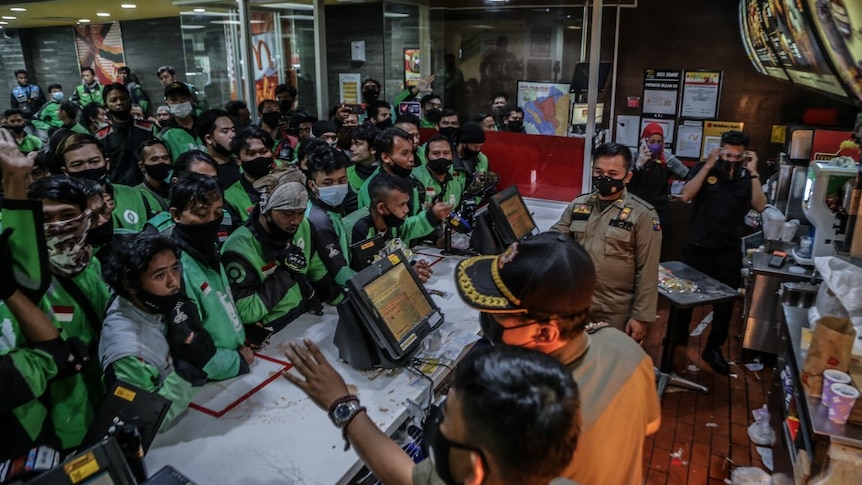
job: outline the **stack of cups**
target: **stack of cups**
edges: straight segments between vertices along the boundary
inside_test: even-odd
[[[845,424],[849,417],[854,406],[855,402],[860,395],[859,391],[850,385],[851,378],[848,374],[834,369],[826,369],[823,374],[823,390],[821,399],[821,403],[829,408],[828,416],[830,420],[838,424]]]

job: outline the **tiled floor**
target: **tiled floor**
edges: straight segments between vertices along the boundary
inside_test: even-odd
[[[670,388],[662,399],[662,424],[660,430],[646,440],[644,456],[646,475],[645,483],[650,485],[667,484],[677,485],[724,484],[734,467],[753,466],[767,470],[748,435],[747,427],[753,421],[751,410],[761,407],[766,401],[768,386],[772,378],[771,366],[766,365],[764,370],[756,373],[746,369],[741,362],[731,366],[731,373],[737,378],[718,375],[699,357],[709,331],[708,326],[701,336],[691,337],[684,356],[680,347],[675,360],[675,368],[681,375],[710,388],[709,394]],[[658,318],[644,346],[656,363],[660,360],[667,313],[666,303],[660,299]],[[740,300],[732,323],[728,343],[722,350],[728,360],[737,361],[740,357]],[[709,306],[694,310],[692,329],[709,312]],[[681,451],[680,460],[674,460],[670,454]]]

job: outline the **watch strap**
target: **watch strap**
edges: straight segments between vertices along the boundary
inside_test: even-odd
[[[334,414],[335,408],[340,404],[352,401],[359,401],[359,397],[354,394],[348,394],[338,398],[331,403],[328,409],[327,413],[331,420],[335,423]]]
[[[344,451],[349,450],[351,445],[347,435],[347,428],[356,417],[358,415],[362,412],[367,411],[367,408],[363,406],[360,406],[352,412],[350,416],[346,419],[342,428],[342,436],[345,442]]]

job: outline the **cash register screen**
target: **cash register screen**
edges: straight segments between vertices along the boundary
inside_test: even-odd
[[[536,229],[536,225],[520,194],[514,185],[492,196],[489,207],[494,209],[491,214],[498,229],[499,236],[503,244],[507,245],[531,235]]]
[[[421,288],[417,285],[405,262],[401,261],[375,280],[364,286],[363,290],[374,307],[383,320],[390,333],[403,349],[411,343],[409,339],[411,330],[429,316],[433,310]]]

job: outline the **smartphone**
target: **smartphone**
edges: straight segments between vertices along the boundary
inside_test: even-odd
[[[364,114],[365,111],[363,107],[365,105],[355,104],[348,104],[347,106],[351,108],[351,114],[355,114],[360,115]]]
[[[420,103],[416,102],[400,102],[399,105],[399,114],[403,115],[406,114],[411,114],[417,116],[421,116],[421,107]]]
[[[253,349],[260,349],[264,347],[274,331],[256,324],[250,324],[244,326],[247,345]]]

